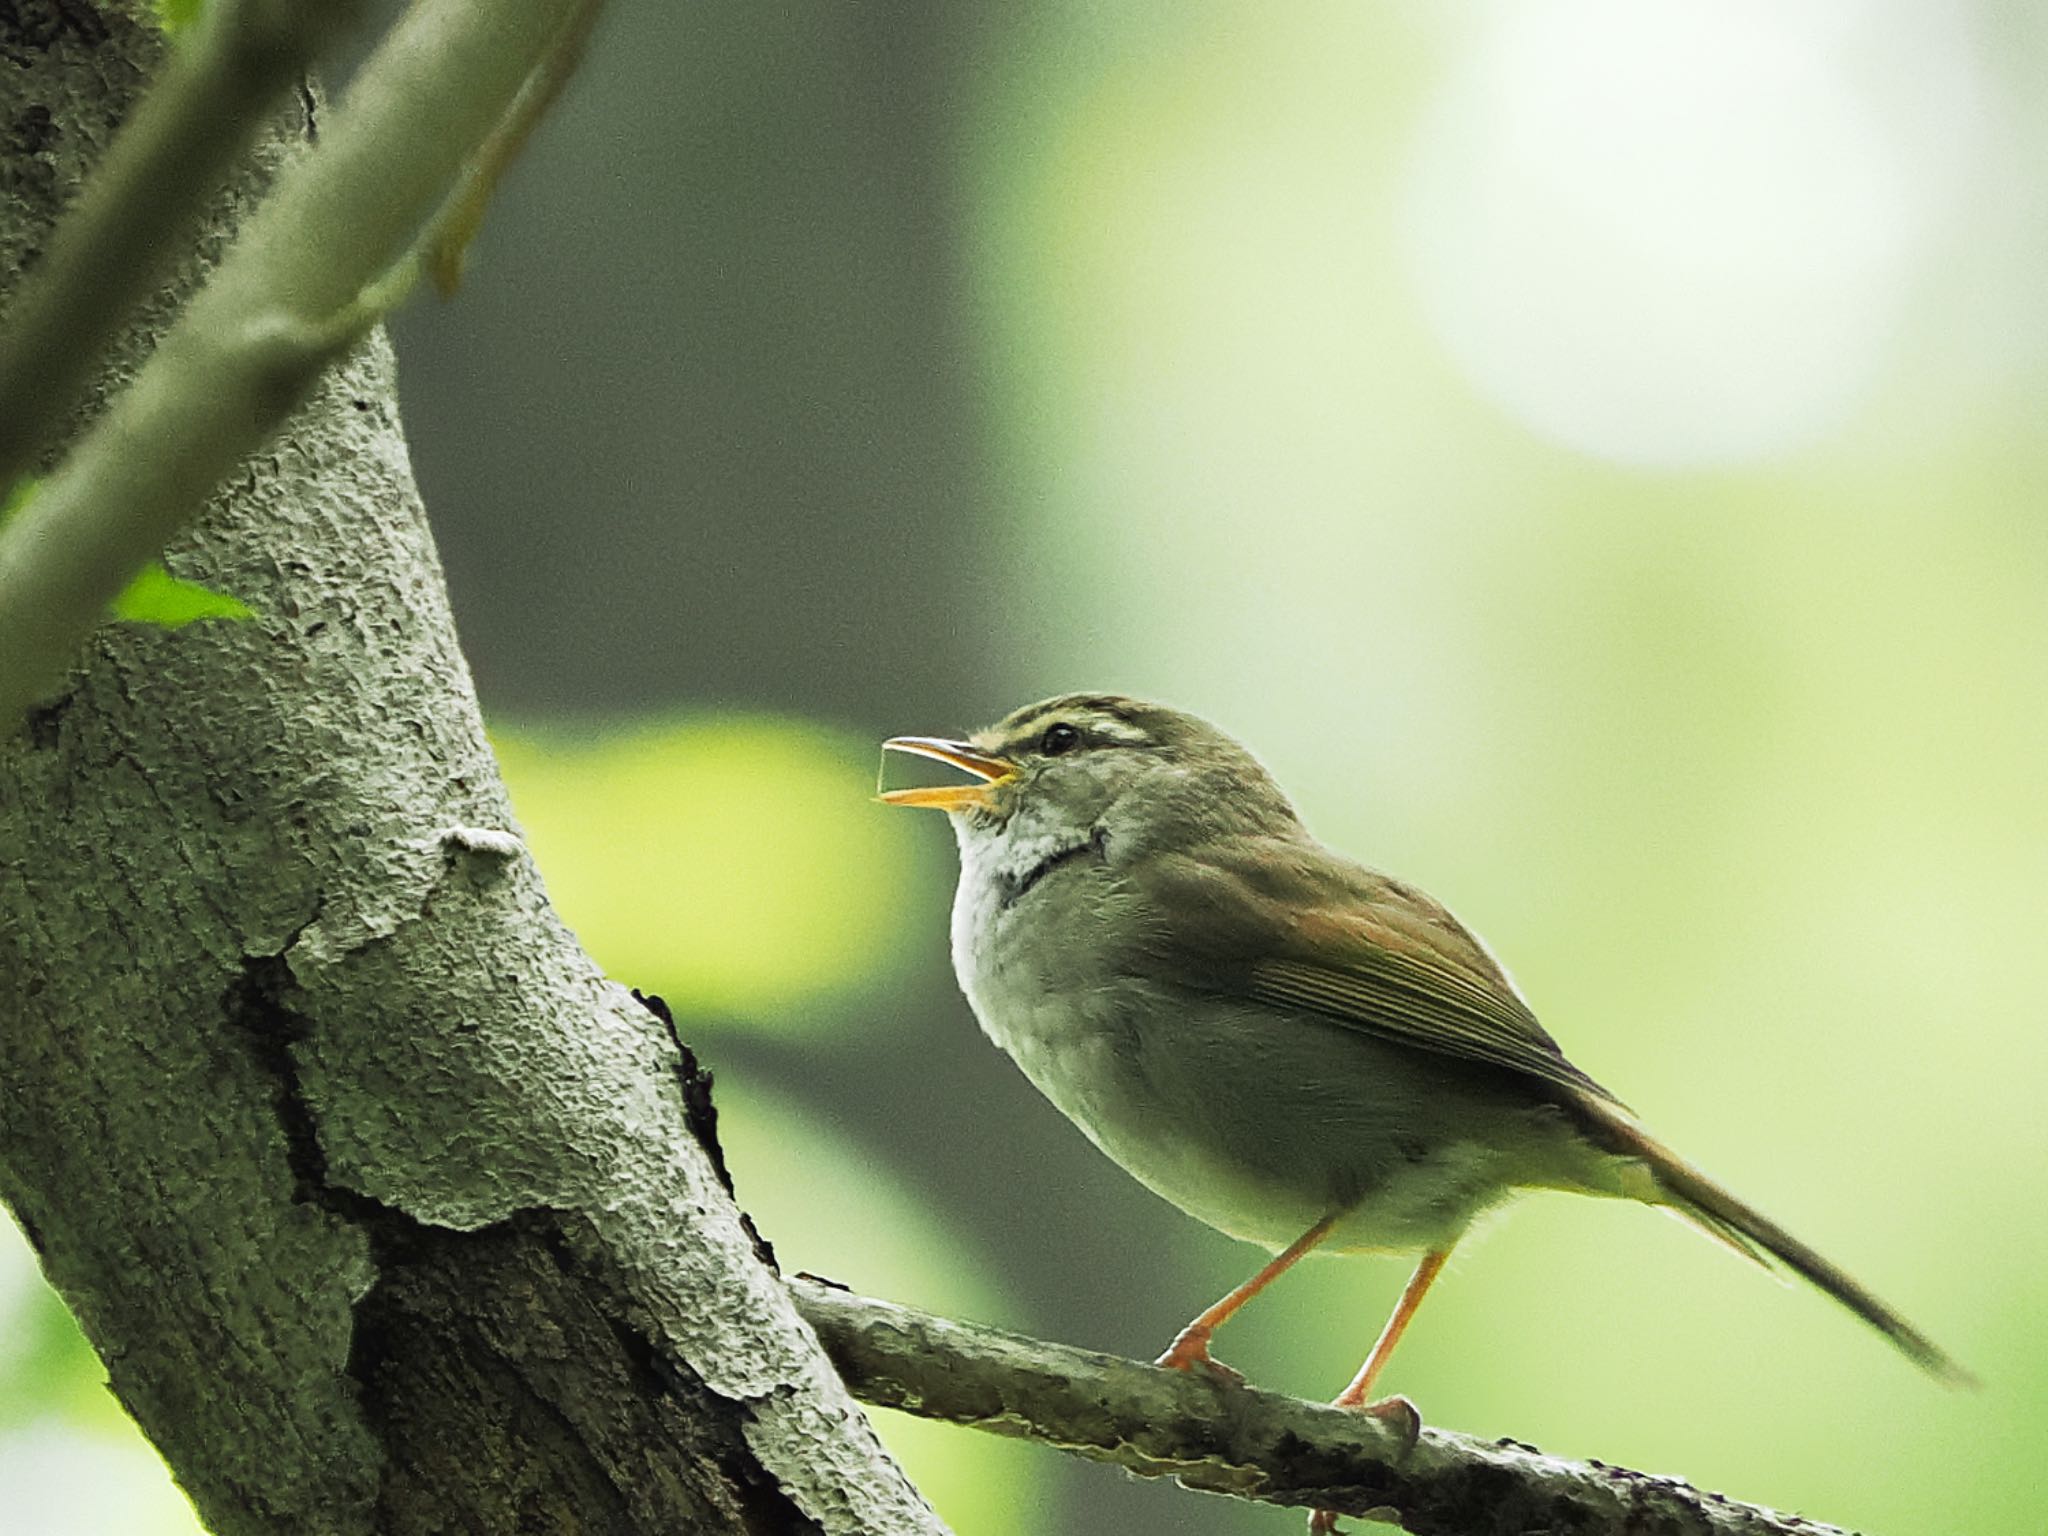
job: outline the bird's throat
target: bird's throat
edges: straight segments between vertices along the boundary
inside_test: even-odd
[[[1108,840],[1107,828],[1097,825],[1084,840],[1052,849],[1035,863],[1016,874],[1004,874],[998,877],[1000,910],[1008,910],[1044,879],[1056,870],[1085,857],[1105,857]]]

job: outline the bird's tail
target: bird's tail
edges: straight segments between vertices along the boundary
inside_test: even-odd
[[[1874,1327],[1919,1366],[1950,1385],[1975,1386],[1975,1378],[1901,1315],[1825,1257],[1650,1136],[1617,1105],[1595,1100],[1583,1105],[1605,1142],[1619,1154],[1637,1161],[1648,1171],[1653,1187],[1636,1193],[1638,1198],[1670,1208],[1721,1241],[1768,1268],[1774,1260],[1807,1279]]]

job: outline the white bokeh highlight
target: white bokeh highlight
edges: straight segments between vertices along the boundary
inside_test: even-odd
[[[1840,424],[1883,374],[1981,110],[1961,14],[1928,7],[1908,20],[1877,4],[1787,7],[1674,0],[1517,0],[1492,7],[1440,83],[1413,142],[1400,213],[1405,259],[1430,325],[1473,388],[1538,435],[1593,456],[1639,466],[1678,468],[1750,463],[1801,448]]]
[[[141,1440],[93,1435],[48,1418],[0,1436],[0,1487],[5,1489],[5,1512],[0,1525],[10,1536],[85,1536],[117,1532],[127,1536],[200,1536],[200,1529],[163,1465]]]

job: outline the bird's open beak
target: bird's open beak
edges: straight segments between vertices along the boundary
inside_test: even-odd
[[[939,809],[950,812],[991,806],[990,790],[1014,777],[1017,768],[1012,762],[980,751],[970,743],[936,738],[905,736],[884,741],[884,751],[895,751],[942,761],[976,776],[980,783],[906,788],[879,792],[878,797],[884,803],[899,806]]]

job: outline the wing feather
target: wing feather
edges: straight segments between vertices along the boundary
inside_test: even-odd
[[[1150,918],[1133,960],[1161,978],[1182,978],[1280,1007],[1308,1010],[1338,1024],[1423,1050],[1510,1070],[1566,1090],[1613,1097],[1567,1060],[1483,944],[1446,909],[1420,891],[1297,837],[1227,843],[1138,861],[1130,874]]]

